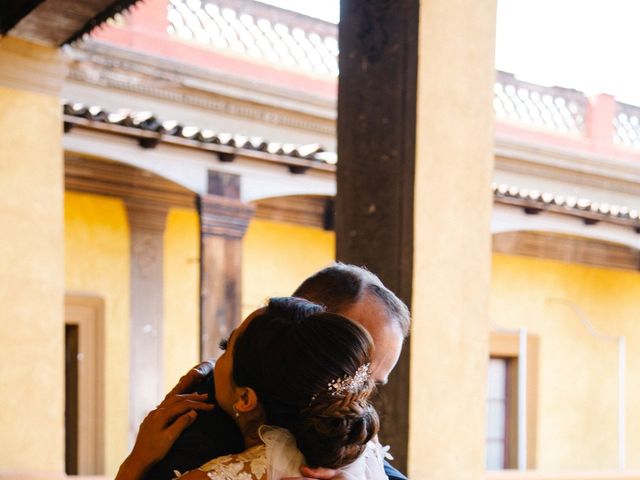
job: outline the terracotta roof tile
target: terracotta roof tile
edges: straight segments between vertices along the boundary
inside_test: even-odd
[[[66,132],[75,124],[98,128],[100,125],[124,127],[129,130],[120,132],[135,136],[136,131],[143,133],[149,138],[149,133],[157,134],[157,139],[162,141],[162,136],[174,137],[195,142],[194,146],[202,145],[203,149],[207,145],[217,145],[242,150],[244,154],[254,151],[283,157],[283,161],[291,163],[297,166],[308,166],[309,160],[312,164],[325,165],[330,171],[335,163],[335,153],[328,153],[318,144],[299,145],[287,143],[270,142],[260,137],[251,137],[235,133],[216,132],[211,129],[190,125],[183,125],[174,120],[160,121],[152,112],[138,112],[124,109],[110,112],[99,106],[89,106],[78,103],[64,102],[63,109]],[[81,119],[89,123],[82,123],[77,119]],[[224,153],[230,153],[228,149]]]
[[[160,121],[150,112],[136,112],[128,110],[109,112],[99,106],[89,106],[78,103],[64,102],[63,109],[66,124],[79,123],[84,126],[97,128],[101,125],[112,125],[122,127],[128,130],[120,132],[130,135],[135,131],[146,132],[147,140],[149,133],[155,133],[159,142],[162,136],[174,137],[193,142],[191,146],[207,149],[206,145],[219,145],[223,147],[227,159],[233,158],[234,152],[228,148],[238,149],[245,156],[252,151],[282,157],[284,163],[288,163],[292,172],[302,173],[312,165],[323,165],[329,170],[337,164],[337,153],[325,151],[319,144],[297,145],[290,143],[269,142],[261,137],[250,137],[238,134],[226,133],[217,133],[213,130],[194,126],[185,126],[174,120]],[[570,215],[583,218],[586,223],[591,224],[603,221],[632,227],[640,232],[640,215],[637,209],[613,204],[595,202],[585,198],[559,195],[534,189],[520,188],[514,185],[492,183],[491,188],[496,202],[522,207],[530,213],[546,211]]]
[[[636,229],[640,229],[639,213],[637,209],[630,209],[629,207],[596,202],[588,199],[571,196],[566,197],[548,192],[541,193],[536,190],[529,190],[510,185],[493,183],[491,186],[496,202],[540,210],[546,210],[558,213],[569,214],[583,218],[591,223],[602,221],[631,226]]]

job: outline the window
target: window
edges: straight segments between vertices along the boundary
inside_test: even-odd
[[[526,359],[521,357],[521,332],[493,332],[490,338],[490,357],[488,371],[486,405],[486,469],[493,470],[520,468],[532,468],[535,464],[537,373],[537,336],[525,334]],[[521,360],[523,370],[523,385],[519,380],[519,372]],[[520,389],[525,392],[523,401],[518,396]],[[520,407],[525,412],[522,419],[518,415]],[[519,439],[524,442],[524,449],[519,449]],[[525,425],[519,425],[520,421]]]
[[[487,396],[487,415],[486,438],[486,468],[492,470],[506,468],[507,446],[506,430],[507,416],[507,359],[497,358],[491,358],[489,362]]]

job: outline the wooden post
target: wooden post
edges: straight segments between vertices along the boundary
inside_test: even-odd
[[[411,305],[413,221],[413,187],[415,156],[417,44],[419,0],[378,1],[360,0],[343,0],[341,4],[341,20],[339,28],[340,66],[338,113],[338,158],[336,213],[337,260],[365,266],[380,276],[383,282],[405,302]],[[398,365],[381,393],[380,411],[382,420],[381,434],[382,442],[391,444],[396,466],[406,471],[407,460],[409,384],[409,346],[407,342]]]
[[[199,207],[201,231],[201,359],[217,358],[219,354],[218,343],[229,335],[241,320],[241,263],[242,239],[255,208],[242,202],[240,198],[240,176],[215,172],[209,172],[209,194],[199,197]]]

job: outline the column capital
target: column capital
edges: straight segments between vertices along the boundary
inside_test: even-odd
[[[132,229],[139,229],[157,232],[163,232],[165,227],[166,218],[169,208],[169,204],[152,202],[140,199],[130,198],[125,198],[125,202],[129,219],[129,223]]]
[[[201,230],[203,236],[217,236],[229,238],[241,239],[245,233],[249,222],[253,216],[255,211],[255,207],[245,203],[238,199],[217,195],[204,194],[198,198],[198,205],[201,221]]]

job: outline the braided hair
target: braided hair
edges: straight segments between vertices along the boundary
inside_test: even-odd
[[[233,380],[236,385],[252,387],[262,404],[268,424],[288,429],[293,435],[309,467],[339,468],[352,462],[363,452],[368,441],[376,435],[379,427],[378,415],[369,400],[374,388],[373,380],[367,374],[351,388],[338,392],[329,388],[329,384],[336,380],[353,378],[369,363],[373,346],[370,336],[363,327],[339,315],[325,312],[322,307],[297,297],[272,298],[265,311],[250,322],[236,341],[233,356]]]

